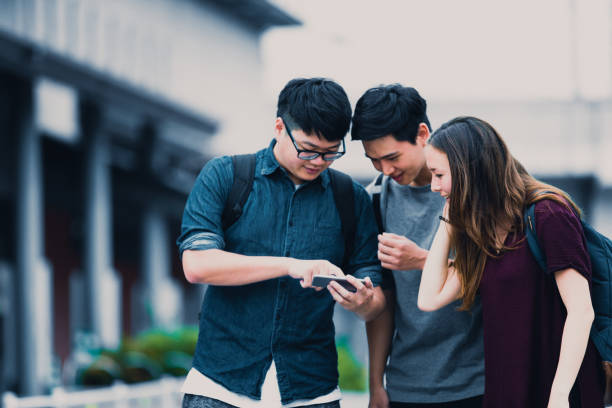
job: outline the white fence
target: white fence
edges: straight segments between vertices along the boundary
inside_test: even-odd
[[[143,383],[127,385],[119,382],[109,387],[75,391],[70,392],[63,388],[57,388],[49,395],[41,396],[19,397],[9,392],[4,394],[2,400],[4,408],[169,408],[180,407],[182,395],[179,390],[185,378],[164,378],[159,380]]]
[[[3,395],[2,402],[2,408],[173,408],[181,406],[182,395],[179,391],[184,379],[167,377],[157,381],[127,385],[121,382],[109,387],[70,392],[62,388],[56,388],[51,395],[23,397],[18,397],[12,393],[8,392]],[[362,393],[342,392],[341,408],[363,408],[368,406],[368,393]]]

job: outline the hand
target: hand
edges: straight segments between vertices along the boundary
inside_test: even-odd
[[[312,286],[312,279],[315,274],[335,276],[345,276],[341,269],[328,261],[324,260],[302,260],[290,258],[290,262],[288,270],[288,275],[295,279],[299,279],[302,287],[305,288],[312,287],[317,291],[323,289]]]
[[[403,236],[391,233],[378,234],[379,245],[378,243],[378,257],[381,262],[382,267],[391,270],[419,270],[423,269],[424,263],[427,256],[428,252],[417,245],[411,240]]]
[[[389,408],[389,398],[387,393],[383,386],[378,386],[380,387],[370,388],[370,398],[368,408]]]
[[[445,204],[443,208],[442,215],[444,218],[448,219],[449,217],[449,200],[447,197],[445,200]]]
[[[344,288],[337,282],[333,281],[328,284],[327,288],[336,302],[346,309],[355,313],[360,314],[367,308],[374,295],[374,287],[369,277],[366,277],[362,283],[354,277],[350,275],[345,275],[347,281],[353,285],[357,290],[356,292],[351,292]]]

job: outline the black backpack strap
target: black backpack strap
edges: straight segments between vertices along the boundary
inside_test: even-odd
[[[372,195],[372,200],[376,222],[377,222],[379,233],[384,232],[382,219],[381,204],[382,181],[385,174],[380,173],[378,177],[376,178]]]
[[[536,261],[542,270],[545,271],[547,270],[546,262],[544,253],[539,243],[536,230],[535,217],[535,203],[533,203],[525,210],[524,214],[525,234],[529,248]]]
[[[256,162],[256,158],[255,154],[245,154],[232,156],[234,175],[233,183],[225,205],[222,217],[222,225],[224,230],[227,230],[232,224],[236,222],[241,215],[244,206],[247,200],[252,188],[254,177]]]
[[[342,231],[344,236],[345,248],[343,262],[343,269],[347,266],[354,247],[354,240],[356,228],[353,182],[350,176],[333,169],[329,169],[329,173],[331,185],[333,192],[335,204],[341,220]]]

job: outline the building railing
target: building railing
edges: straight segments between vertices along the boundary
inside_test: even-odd
[[[179,390],[185,378],[176,378],[168,377],[159,380],[129,385],[119,382],[109,387],[91,389],[76,391],[69,391],[60,387],[54,389],[50,395],[19,397],[13,393],[9,392],[4,393],[2,400],[4,408],[138,408],[142,407],[153,408],[169,408],[180,407],[182,395]]]

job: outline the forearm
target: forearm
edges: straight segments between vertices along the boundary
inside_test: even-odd
[[[418,300],[418,307],[424,310],[436,310],[453,300],[451,299],[442,299],[443,292],[448,281],[449,273],[448,258],[450,250],[450,237],[445,223],[441,222],[424,265],[419,289]]]
[[[586,278],[573,268],[569,268],[555,272],[555,280],[567,313],[562,336],[559,359],[551,390],[550,401],[557,402],[566,402],[583,360],[594,315],[588,282]]]
[[[188,250],[183,253],[183,267],[186,279],[191,283],[201,283],[226,286],[243,285],[287,275],[289,267],[290,258],[262,256],[248,256],[232,253],[217,249],[197,251]]]
[[[384,372],[392,338],[394,325],[393,318],[393,301],[386,295],[387,301],[386,306],[379,316],[372,320],[366,323],[366,330],[368,342],[369,362],[369,380],[370,390],[379,387],[383,387],[383,380]]]
[[[565,323],[563,331],[559,360],[552,386],[551,392],[551,396],[555,395],[566,400],[575,381],[584,357],[593,320],[593,313],[592,309],[587,309],[582,311],[569,311]]]

